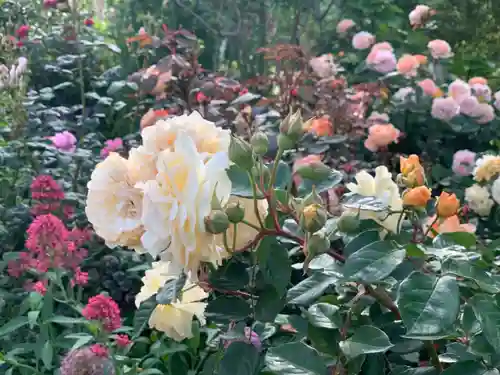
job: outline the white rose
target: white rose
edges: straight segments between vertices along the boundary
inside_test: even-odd
[[[500,177],[493,182],[493,183],[491,187],[491,194],[494,201],[498,204],[500,204]]]
[[[365,171],[358,172],[355,178],[358,184],[350,183],[345,186],[352,192],[365,196],[372,196],[377,198],[384,202],[392,211],[399,211],[403,209],[403,204],[397,184],[392,179],[392,175],[385,166],[378,166],[375,171],[375,178]],[[363,210],[360,213],[360,220],[371,219],[376,221],[389,231],[397,234],[400,214],[398,213],[387,216],[387,212],[378,212]],[[353,212],[357,212],[357,209],[351,209]]]
[[[142,177],[153,177],[144,175],[141,171],[142,162],[139,154],[135,154],[129,161],[116,153],[111,153],[106,159],[97,165],[88,184],[88,192],[85,211],[89,221],[98,235],[103,238],[108,247],[125,246],[142,251],[140,238],[144,231],[141,220],[143,199],[141,190],[135,187],[136,183],[140,182]]]
[[[465,190],[465,199],[471,209],[475,212],[480,216],[488,216],[495,202],[490,198],[489,190],[485,187],[475,184]]]
[[[226,172],[229,165],[229,159],[226,152],[218,152],[206,161],[204,155],[198,151],[194,142],[186,133],[180,133],[174,143],[173,150],[166,150],[159,153],[157,157],[156,168],[158,172],[155,179],[137,185],[144,193],[142,221],[146,231],[142,238],[143,247],[152,255],[156,256],[163,252],[163,259],[171,260],[183,266],[186,271],[193,271],[194,276],[201,261],[218,264],[224,256],[225,250],[216,245],[216,237],[206,232],[204,220],[211,211],[211,203],[214,193],[221,203],[225,204],[229,198],[231,190],[231,182]]]

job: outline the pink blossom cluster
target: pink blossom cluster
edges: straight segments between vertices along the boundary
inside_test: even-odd
[[[18,277],[28,270],[33,269],[39,273],[44,274],[50,269],[65,269],[74,273],[74,277],[72,281],[73,285],[85,285],[88,280],[88,276],[86,272],[81,271],[80,265],[87,255],[87,251],[83,246],[90,238],[89,232],[85,230],[75,229],[69,231],[61,220],[57,217],[51,214],[44,214],[36,217],[30,225],[27,231],[28,238],[25,243],[26,251],[21,252],[18,259],[9,262],[8,269],[9,276]],[[35,283],[34,287],[40,289],[36,291],[43,291],[42,284]]]
[[[62,205],[62,200],[66,197],[62,189],[56,181],[50,175],[38,175],[33,181],[30,187],[31,197],[35,201],[31,210],[32,216],[37,216],[51,213],[53,214],[62,213],[65,218],[68,218],[72,216],[74,212],[73,207],[66,205]]]
[[[118,137],[118,138],[108,140],[105,142],[105,146],[101,151],[101,157],[105,158],[106,157],[111,153],[109,152],[115,152],[123,148],[123,143],[122,139]]]
[[[116,302],[111,297],[100,294],[89,298],[87,305],[82,309],[82,315],[87,319],[101,322],[102,326],[107,332],[111,332],[121,327],[121,321],[120,310]]]

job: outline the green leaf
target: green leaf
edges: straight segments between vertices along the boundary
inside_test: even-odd
[[[4,325],[0,328],[0,337],[4,336],[15,331],[20,328],[28,324],[29,324],[29,319],[25,316],[19,316],[10,320]]]
[[[259,267],[266,283],[272,285],[278,293],[282,294],[285,292],[290,280],[292,270],[291,265],[286,248],[278,243],[276,237],[266,236],[260,243],[256,251]]]
[[[481,328],[478,320],[475,314],[471,305],[467,303],[463,308],[462,321],[462,328],[466,334],[466,336],[470,337],[479,332]]]
[[[485,291],[485,292],[494,294],[499,292],[500,288],[496,285],[495,281],[486,271],[481,268],[476,264],[468,260],[448,258],[443,262],[442,267],[442,273],[444,274],[449,273],[466,278],[471,279],[477,283],[479,287]]]
[[[280,160],[277,167],[276,173],[276,177],[274,187],[276,189],[281,189],[285,190],[289,187],[292,182],[292,175],[290,167],[288,164],[281,160]],[[270,184],[265,184],[266,188],[268,188]],[[272,165],[269,165],[270,170],[272,169]]]
[[[318,181],[314,181],[307,179],[302,179],[301,183],[298,188],[299,194],[302,196],[308,194],[312,191],[312,187],[314,186],[317,193],[321,193],[329,190],[337,185],[341,182],[343,177],[341,172],[337,171],[338,170],[331,169],[330,174],[327,178],[319,182]]]
[[[79,348],[87,344],[93,340],[93,336],[89,334],[82,334],[77,336],[71,337],[71,335],[66,336],[66,338],[75,338],[77,339],[73,345],[71,349],[72,350],[78,349]]]
[[[34,329],[32,328],[36,325],[39,315],[40,315],[40,311],[36,310],[34,311],[29,311],[27,315],[29,322],[30,329]]]
[[[361,282],[369,284],[382,280],[391,274],[398,265],[402,263],[406,255],[406,250],[396,248],[395,242],[390,241],[378,241],[367,245],[348,257],[343,269],[344,275],[344,280],[351,281]]]
[[[134,327],[135,337],[139,337],[142,332],[146,327],[148,325],[149,319],[153,311],[157,307],[156,297],[152,296],[147,300],[141,303],[139,307],[136,311],[134,317],[133,325]]]
[[[469,299],[468,303],[471,305],[477,318],[478,319],[484,335],[488,341],[498,353],[500,350],[500,309],[494,302],[491,296],[483,294],[478,294]]]
[[[343,251],[344,255],[348,257],[352,254],[359,250],[367,245],[380,240],[380,234],[378,230],[368,230],[359,234],[348,242]]]
[[[90,322],[84,318],[75,318],[63,316],[55,316],[53,317],[48,319],[47,322],[62,324],[86,324]]]
[[[308,305],[324,293],[326,289],[337,282],[340,276],[332,273],[316,272],[287,291],[287,301],[289,304],[304,305]]]
[[[211,285],[215,288],[226,290],[238,290],[242,289],[246,287],[250,281],[249,273],[247,271],[247,265],[241,262],[236,261],[233,257],[227,263],[220,267],[216,270],[211,272],[209,276],[209,281]]]
[[[53,348],[49,340],[44,345],[42,349],[41,356],[43,363],[46,369],[48,369],[48,370],[52,368],[53,354]]]
[[[285,298],[273,288],[269,287],[264,290],[259,296],[259,298],[255,306],[255,319],[264,322],[273,322],[278,314],[279,314],[284,307],[286,302]]]
[[[151,368],[143,370],[139,373],[142,375],[164,375],[164,372],[158,369],[154,368]]]
[[[394,366],[391,371],[389,375],[437,375],[438,371],[433,367],[418,367],[398,366]]]
[[[166,305],[170,304],[178,299],[181,292],[186,282],[187,278],[186,274],[182,272],[182,274],[175,278],[167,281],[164,286],[160,289],[156,295],[156,302],[159,304]]]
[[[499,371],[496,369],[489,369],[484,366],[481,362],[477,361],[466,361],[464,362],[460,362],[452,365],[445,370],[441,375],[460,375],[464,374],[471,375],[498,375]]]
[[[454,233],[443,233],[438,235],[433,241],[433,245],[438,248],[444,248],[448,247],[452,245],[458,245],[463,246],[466,248],[470,248],[476,246],[476,238],[475,234],[466,232],[456,232]]]
[[[229,296],[218,296],[216,299],[209,301],[206,310],[206,316],[218,321],[243,320],[250,316],[252,311],[249,304],[244,300],[240,298]]]
[[[339,343],[341,349],[348,359],[354,358],[363,354],[372,354],[385,352],[393,346],[385,332],[376,327],[367,325],[357,328],[352,336],[346,340]]]
[[[220,362],[218,375],[254,375],[259,363],[259,351],[251,344],[237,341],[230,344]]]
[[[274,373],[280,375],[325,375],[327,370],[326,365],[316,350],[305,344],[300,342],[295,342],[270,348],[265,357],[265,365]]]
[[[342,325],[342,319],[338,313],[340,308],[338,306],[326,303],[318,303],[309,307],[307,314],[309,322],[314,326],[323,328],[332,329],[340,328]]]
[[[417,272],[413,272],[401,283],[398,292],[397,304],[403,321],[406,327],[406,337],[411,338],[435,339],[447,336],[457,320],[460,304],[460,298],[458,285],[455,278],[450,276],[437,277]]]
[[[381,200],[375,197],[368,196],[364,196],[359,194],[351,193],[346,194],[343,202],[342,203],[343,207],[359,210],[364,210],[376,212],[383,212],[388,210],[388,205]]]
[[[232,184],[232,188],[231,195],[244,198],[253,198],[253,191],[250,179],[248,175],[247,171],[240,168],[235,165],[231,165],[227,172],[229,178]],[[261,199],[265,197],[258,190],[257,195],[257,199]]]

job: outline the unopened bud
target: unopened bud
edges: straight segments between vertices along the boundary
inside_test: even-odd
[[[250,142],[253,147],[254,152],[259,155],[265,155],[267,152],[269,148],[269,141],[267,135],[263,132],[257,131],[251,138]]]
[[[228,228],[230,223],[228,217],[226,213],[220,210],[216,210],[211,212],[209,216],[205,217],[205,227],[207,232],[214,234],[219,234],[225,232]]]
[[[357,232],[361,224],[358,215],[352,213],[348,213],[346,212],[341,215],[337,222],[337,227],[340,232],[349,233],[353,233]]]
[[[296,170],[296,172],[301,178],[308,179],[314,181],[322,181],[328,178],[331,173],[331,169],[322,162],[318,161],[307,164],[299,166]]]
[[[298,110],[294,113],[290,112],[280,125],[280,133],[289,136],[292,140],[296,142],[302,136],[304,132],[303,127],[303,121],[300,110]]]
[[[279,149],[284,150],[289,150],[294,148],[296,144],[296,140],[292,139],[292,138],[285,134],[279,134],[277,138],[277,141]]]
[[[321,205],[317,204],[312,204],[307,206],[303,209],[302,214],[300,218],[300,223],[302,228],[310,233],[314,233],[321,229],[325,224],[327,220],[327,214],[325,209]]]
[[[229,148],[229,159],[235,164],[242,169],[250,171],[254,165],[254,156],[253,151],[249,143],[238,137],[232,137],[231,142]]]
[[[244,218],[245,214],[245,210],[243,206],[240,205],[240,202],[232,202],[227,205],[225,212],[228,218],[229,222],[236,224],[241,222]]]
[[[310,193],[305,197],[304,198],[302,202],[303,206],[301,207],[306,207],[306,206],[314,204],[318,204],[322,205],[323,204],[323,200],[319,194],[316,191],[315,187],[313,185],[312,189],[311,193]]]
[[[326,251],[330,248],[330,241],[325,232],[323,231],[319,231],[311,235],[307,243],[307,250],[308,254],[313,256],[317,255]]]

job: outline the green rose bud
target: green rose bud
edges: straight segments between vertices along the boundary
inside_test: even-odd
[[[330,240],[323,231],[319,231],[311,235],[307,243],[307,252],[313,256],[315,256],[326,251],[330,248]]]
[[[304,132],[303,127],[304,125],[300,110],[298,110],[294,113],[290,112],[286,118],[283,121],[280,126],[280,133],[286,135],[296,142],[302,136]]]
[[[325,209],[321,205],[317,204],[310,204],[303,209],[300,219],[301,228],[311,233],[314,233],[323,228],[327,220],[327,214]]]
[[[250,144],[242,139],[238,137],[232,137],[231,142],[229,148],[229,159],[235,164],[242,169],[250,171],[254,165],[254,156],[252,148]]]
[[[312,204],[318,204],[322,205],[323,204],[323,200],[319,194],[316,191],[315,187],[313,185],[312,189],[311,193],[310,193],[305,197],[304,198],[302,202],[302,207],[305,207]]]
[[[241,206],[239,202],[232,202],[227,205],[225,212],[230,222],[235,224],[239,223],[243,220],[245,215],[245,211],[244,207]]]
[[[302,178],[308,179],[314,181],[322,181],[326,179],[330,176],[331,172],[331,168],[321,162],[315,162],[300,166],[296,169],[296,173]]]
[[[269,148],[269,141],[267,135],[263,132],[257,131],[251,138],[250,142],[253,147],[255,153],[259,155],[265,155],[267,152]]]
[[[284,150],[289,150],[294,148],[296,144],[297,141],[285,134],[279,134],[277,138],[277,141],[279,149]]]
[[[360,226],[360,222],[359,215],[350,213],[343,213],[340,217],[337,222],[337,227],[339,231],[346,233],[356,233],[358,230]]]
[[[220,210],[213,210],[209,216],[205,217],[205,227],[207,231],[212,234],[219,234],[225,232],[228,228],[230,223],[228,217],[226,213]]]

